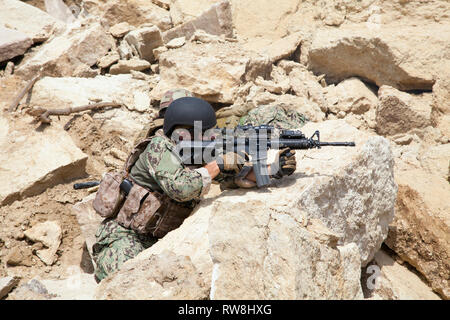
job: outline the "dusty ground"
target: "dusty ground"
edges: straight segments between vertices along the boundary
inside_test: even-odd
[[[0,207],[0,253],[0,277],[11,275],[17,275],[21,277],[21,283],[24,283],[36,276],[47,279],[67,278],[73,270],[72,266],[79,266],[84,272],[93,273],[93,267],[84,244],[84,239],[77,221],[71,210],[72,205],[81,200],[90,193],[86,190],[74,190],[72,185],[76,182],[99,180],[102,173],[112,168],[110,163],[105,163],[103,157],[112,147],[126,152],[123,141],[116,136],[104,133],[101,128],[102,120],[95,120],[90,116],[91,112],[87,111],[76,115],[51,118],[62,125],[67,124],[67,131],[81,150],[89,156],[86,167],[87,174],[85,178],[51,187],[41,194],[18,201],[6,206]],[[34,253],[41,248],[25,238],[23,232],[37,223],[54,220],[59,222],[63,232],[61,244],[57,253],[58,259],[54,265],[46,266]],[[0,94],[1,108],[4,110],[8,108],[15,95],[27,84],[14,76],[0,79]],[[26,108],[26,97],[19,106],[19,110]],[[18,265],[8,265],[7,260],[18,260]],[[39,127],[36,123],[30,122],[30,126]],[[12,255],[19,258],[10,259]],[[115,165],[122,162],[116,161]]]

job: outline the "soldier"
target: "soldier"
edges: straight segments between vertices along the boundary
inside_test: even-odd
[[[133,186],[116,218],[105,219],[100,226],[96,234],[96,242],[93,247],[94,258],[96,262],[95,277],[99,281],[120,268],[122,264],[153,244],[168,232],[178,227],[191,212],[202,196],[208,192],[212,180],[218,178],[222,172],[241,172],[245,158],[233,152],[227,152],[215,161],[189,168],[182,163],[178,155],[174,152],[175,142],[170,137],[184,135],[186,131],[192,134],[195,121],[201,121],[203,131],[215,127],[217,123],[214,110],[209,103],[201,99],[193,97],[184,97],[173,101],[166,110],[163,123],[163,129],[158,131],[148,139],[148,143],[145,148],[131,168],[128,179],[132,182]],[[154,204],[146,205],[146,201],[152,196],[163,204],[157,209],[160,217],[156,224],[146,225],[142,228],[141,218],[137,218],[132,221],[134,212],[123,214],[124,208],[139,192],[134,192],[132,188],[144,188],[150,192],[146,198],[136,199],[139,207],[140,200],[144,211]],[[294,152],[287,149],[280,151],[276,163],[269,166],[269,171],[272,177],[277,178],[292,174],[296,167]],[[251,171],[243,177],[239,176],[239,185],[245,188],[254,187],[256,179]],[[200,140],[203,136],[197,136],[194,140]],[[133,222],[138,222],[137,228]]]
[[[160,102],[158,116],[141,130],[136,139],[133,145],[137,144],[144,139],[151,136],[159,129],[163,128],[164,115],[166,110],[170,103],[179,98],[186,97],[193,97],[194,95],[189,91],[185,89],[181,88],[177,88],[168,91],[164,94]]]

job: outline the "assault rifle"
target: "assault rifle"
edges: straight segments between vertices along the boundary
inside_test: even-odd
[[[212,161],[225,150],[242,154],[244,152],[251,157],[254,172],[256,179],[256,183],[259,188],[268,185],[270,181],[267,165],[267,153],[268,149],[278,149],[289,148],[295,150],[299,150],[317,148],[319,149],[324,146],[355,146],[355,142],[324,142],[320,141],[320,134],[318,130],[308,139],[300,130],[280,130],[268,125],[254,126],[245,125],[247,126],[239,126],[234,129],[219,129],[217,138],[213,136],[210,140],[196,141],[178,141],[175,151],[181,157],[183,164],[200,164]]]

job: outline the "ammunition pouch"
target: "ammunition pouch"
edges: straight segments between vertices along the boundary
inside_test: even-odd
[[[176,202],[166,195],[155,191],[150,190],[132,181],[128,174],[129,171],[145,148],[150,140],[149,137],[136,145],[126,161],[123,171],[115,173],[106,173],[101,181],[95,198],[93,204],[95,211],[105,218],[116,218],[116,221],[122,226],[133,230],[140,234],[150,234],[157,238],[161,238],[169,232],[179,227],[182,223],[191,213],[195,205],[194,201],[183,203]]]

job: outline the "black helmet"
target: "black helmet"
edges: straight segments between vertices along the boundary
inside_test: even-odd
[[[185,125],[194,126],[194,121],[202,121],[202,130],[207,130],[217,125],[215,112],[211,105],[206,101],[202,99],[194,97],[184,97],[175,100],[171,103],[165,112],[163,130],[165,135],[168,136],[176,125]]]

